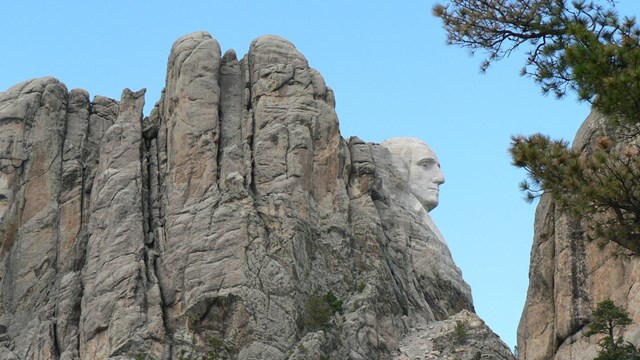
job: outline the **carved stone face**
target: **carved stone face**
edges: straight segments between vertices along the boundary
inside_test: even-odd
[[[429,212],[439,204],[439,186],[444,183],[445,179],[441,171],[439,162],[434,152],[425,143],[424,146],[418,146],[412,147],[410,162],[409,177],[409,184],[411,192]]]
[[[431,148],[425,143],[418,139],[412,138],[393,138],[384,141],[382,145],[388,148],[391,154],[398,156],[404,161],[406,168],[408,172],[407,177],[408,186],[410,191],[428,212],[437,206],[439,202],[439,186],[445,182],[437,157]]]

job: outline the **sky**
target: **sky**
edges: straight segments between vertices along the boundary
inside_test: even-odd
[[[521,53],[496,64],[485,74],[478,72],[482,56],[471,57],[465,49],[445,45],[445,34],[438,19],[430,15],[435,0],[378,1],[334,0],[312,1],[289,0],[183,1],[146,0],[74,1],[2,1],[0,5],[0,92],[21,81],[37,77],[54,76],[71,88],[85,88],[92,94],[119,99],[123,89],[147,89],[145,109],[147,113],[159,98],[164,85],[167,60],[172,43],[181,35],[200,30],[209,31],[219,42],[223,52],[232,47],[241,58],[255,37],[274,33],[292,41],[335,93],[342,137],[357,136],[365,141],[380,142],[389,137],[406,136],[418,137],[428,143],[438,155],[447,182],[441,186],[440,205],[430,213],[449,244],[453,257],[472,289],[476,311],[511,348],[516,344],[516,332],[526,296],[535,207],[525,202],[517,185],[527,174],[511,165],[508,150],[511,135],[541,132],[556,138],[571,140],[591,109],[588,104],[578,103],[572,94],[562,100],[544,96],[533,80],[517,75],[525,60]],[[640,1],[620,0],[617,6],[621,15],[640,15]]]

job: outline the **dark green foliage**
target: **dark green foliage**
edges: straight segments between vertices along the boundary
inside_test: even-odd
[[[637,122],[640,109],[640,32],[634,18],[620,18],[614,10],[614,0],[592,1],[522,0],[450,0],[442,4],[435,4],[433,14],[442,19],[448,43],[468,48],[472,53],[482,51],[487,55],[480,68],[484,71],[492,63],[510,55],[515,50],[522,47],[527,48],[527,61],[520,74],[530,76],[540,85],[544,93],[552,93],[561,98],[570,90],[576,91],[579,99],[589,101],[604,114],[616,119],[633,123]]]
[[[454,329],[455,337],[457,342],[460,343],[464,342],[467,339],[468,335],[468,327],[469,325],[467,321],[465,321],[457,320]]]
[[[603,135],[598,148],[584,154],[571,151],[565,141],[553,141],[542,135],[514,138],[510,149],[514,165],[527,169],[530,179],[521,184],[530,201],[544,192],[549,192],[559,204],[569,209],[589,226],[587,237],[616,242],[636,254],[640,253],[640,148],[629,140],[640,135],[640,31],[634,18],[620,18],[614,10],[615,0],[590,1],[534,0],[449,0],[442,4],[435,4],[433,14],[442,19],[448,43],[468,48],[473,53],[479,50],[487,55],[481,67],[485,71],[490,64],[507,56],[517,49],[525,47],[528,57],[521,74],[530,76],[541,86],[544,93],[552,93],[561,98],[570,90],[576,91],[579,99],[591,102],[595,108],[611,120],[609,131]]]
[[[325,296],[325,300],[330,307],[332,311],[332,313],[336,313],[337,312],[341,314],[343,313],[343,301],[338,299],[333,293],[332,291],[328,291],[326,295]]]
[[[575,39],[574,43],[566,47],[564,58],[570,72],[568,76],[573,87],[577,92],[580,100],[590,101],[596,109],[618,122],[627,123],[635,123],[639,122],[640,106],[640,48],[639,39],[640,35],[634,19],[625,19],[622,23],[614,13],[608,13],[597,21],[603,22],[603,28],[607,28],[605,22],[613,25],[601,33],[595,33],[589,28],[589,24],[580,22],[572,25],[571,31]]]
[[[604,334],[610,339],[614,339],[615,332],[616,328],[622,328],[632,323],[631,320],[625,310],[616,306],[612,300],[604,300],[597,305],[596,309],[593,310],[591,323],[589,325],[589,330],[585,335],[590,336],[596,334]]]
[[[319,329],[327,324],[331,317],[331,309],[328,303],[326,302],[324,297],[318,294],[314,293],[309,298],[307,302],[306,309],[305,325],[307,325],[310,329],[315,330]]]
[[[305,310],[306,314],[304,322],[310,329],[315,330],[326,327],[332,316],[337,312],[341,314],[343,313],[343,301],[338,299],[332,291],[328,291],[324,296],[315,293],[310,296],[307,302]]]
[[[522,190],[526,192],[528,200],[532,200],[544,192],[549,193],[560,206],[570,209],[573,215],[590,220],[586,222],[588,238],[615,242],[635,254],[640,254],[640,148],[634,144],[624,145],[621,140],[616,146],[611,136],[603,136],[598,139],[594,149],[587,153],[577,152],[568,148],[568,144],[563,141],[555,141],[544,135],[537,134],[529,137],[513,137],[510,150],[514,165],[526,169],[529,174],[529,180],[521,183]]]
[[[589,336],[600,334],[605,336],[599,342],[601,348],[595,360],[636,360],[640,359],[640,350],[630,343],[625,343],[619,334],[620,330],[632,322],[625,310],[616,306],[611,300],[606,300],[599,303],[592,313],[592,320],[586,335]]]
[[[225,359],[230,358],[229,355],[228,348],[224,340],[215,337],[211,337],[209,341],[206,359],[207,360]]]
[[[598,353],[598,356],[593,360],[636,360],[640,359],[640,353],[638,349],[632,344],[628,343],[623,343],[620,338],[619,340],[621,341],[615,344],[607,342],[608,343],[601,343],[601,349]]]

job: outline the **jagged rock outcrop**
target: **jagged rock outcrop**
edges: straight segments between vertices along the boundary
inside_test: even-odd
[[[633,322],[624,333],[625,340],[640,345],[640,260],[636,257],[616,255],[626,253],[618,244],[610,243],[603,247],[599,241],[589,242],[585,234],[585,227],[554,203],[548,195],[543,195],[536,211],[535,229],[529,276],[530,280],[526,303],[518,330],[518,344],[521,360],[582,360],[595,358],[599,349],[598,338],[585,336],[592,311],[600,301],[611,299],[617,305],[627,310]],[[606,119],[593,111],[580,128],[572,145],[575,150],[586,152],[594,147],[606,125]]]
[[[412,330],[399,344],[398,348],[399,354],[394,358],[398,360],[433,360],[437,359],[470,360],[482,359],[487,360],[509,360],[514,359],[511,352],[475,313],[464,310],[446,320],[428,324]]]
[[[401,199],[408,186],[394,168],[389,150],[382,146],[340,136],[333,92],[290,42],[275,36],[257,38],[241,61],[231,49],[222,55],[218,44],[208,33],[198,32],[177,39],[169,57],[165,91],[148,118],[143,118],[144,91],[124,91],[120,102],[97,96],[91,101],[85,90],[70,90],[52,77],[23,82],[0,94],[0,359],[171,359],[206,358],[271,359],[387,359],[397,355],[401,339],[413,329],[444,321],[463,310],[472,310],[471,293],[445,246],[423,216]],[[310,301],[330,292],[340,300],[324,322],[315,324]],[[480,323],[482,337],[472,343],[487,353],[503,354],[506,346]]]

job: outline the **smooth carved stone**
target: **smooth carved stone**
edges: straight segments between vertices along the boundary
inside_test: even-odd
[[[389,149],[390,153],[398,157],[399,159],[394,160],[394,164],[406,179],[409,191],[420,203],[427,211],[431,211],[438,205],[439,199],[439,186],[444,183],[445,179],[441,171],[439,162],[434,152],[427,144],[420,140],[415,138],[392,138],[384,141],[381,145]]]
[[[391,192],[391,201],[396,203],[398,208],[406,211],[406,215],[400,217],[405,221],[397,221],[396,230],[408,238],[412,262],[411,267],[417,276],[420,286],[416,291],[422,291],[435,318],[441,320],[453,314],[450,309],[460,310],[464,308],[471,308],[471,289],[462,279],[461,273],[453,261],[445,240],[428,212],[437,206],[439,197],[439,186],[445,182],[437,157],[431,148],[421,140],[413,138],[392,138],[381,143],[390,153],[391,172],[387,173],[383,172],[379,174],[390,189],[399,189]],[[451,298],[445,302],[441,300],[433,301],[438,298],[437,293],[429,291],[435,287],[447,287]],[[406,251],[399,246],[398,254]],[[429,259],[439,258],[441,261],[434,262]],[[393,239],[402,237],[394,234]],[[378,165],[382,162],[377,160]]]
[[[178,38],[169,55],[165,91],[147,119],[143,117],[144,92],[124,91],[120,102],[77,90],[69,91],[54,78],[39,79],[19,84],[0,95],[0,309],[0,357],[10,359],[125,359],[144,355],[151,359],[204,358],[214,353],[225,359],[318,359],[323,358],[392,359],[399,344],[410,346],[412,328],[447,320],[464,309],[473,310],[470,290],[427,212],[438,204],[437,188],[443,181],[435,156],[423,143],[414,142],[398,154],[390,141],[382,145],[340,137],[333,92],[292,43],[271,34],[255,39],[242,60],[231,50],[222,55],[217,41],[203,31]],[[332,292],[342,303],[342,312],[328,313],[332,331],[320,331],[325,324],[314,324],[310,299]]]
[[[426,143],[419,139],[407,137],[399,137],[385,140],[380,144],[387,148],[392,155],[392,162],[407,186],[405,201],[408,208],[412,208],[419,213],[428,212],[434,209],[439,203],[439,187],[446,181],[441,171],[439,162],[435,153]],[[436,235],[439,240],[446,244],[446,241],[433,221],[430,215],[426,214],[422,214],[427,227],[429,227]]]

